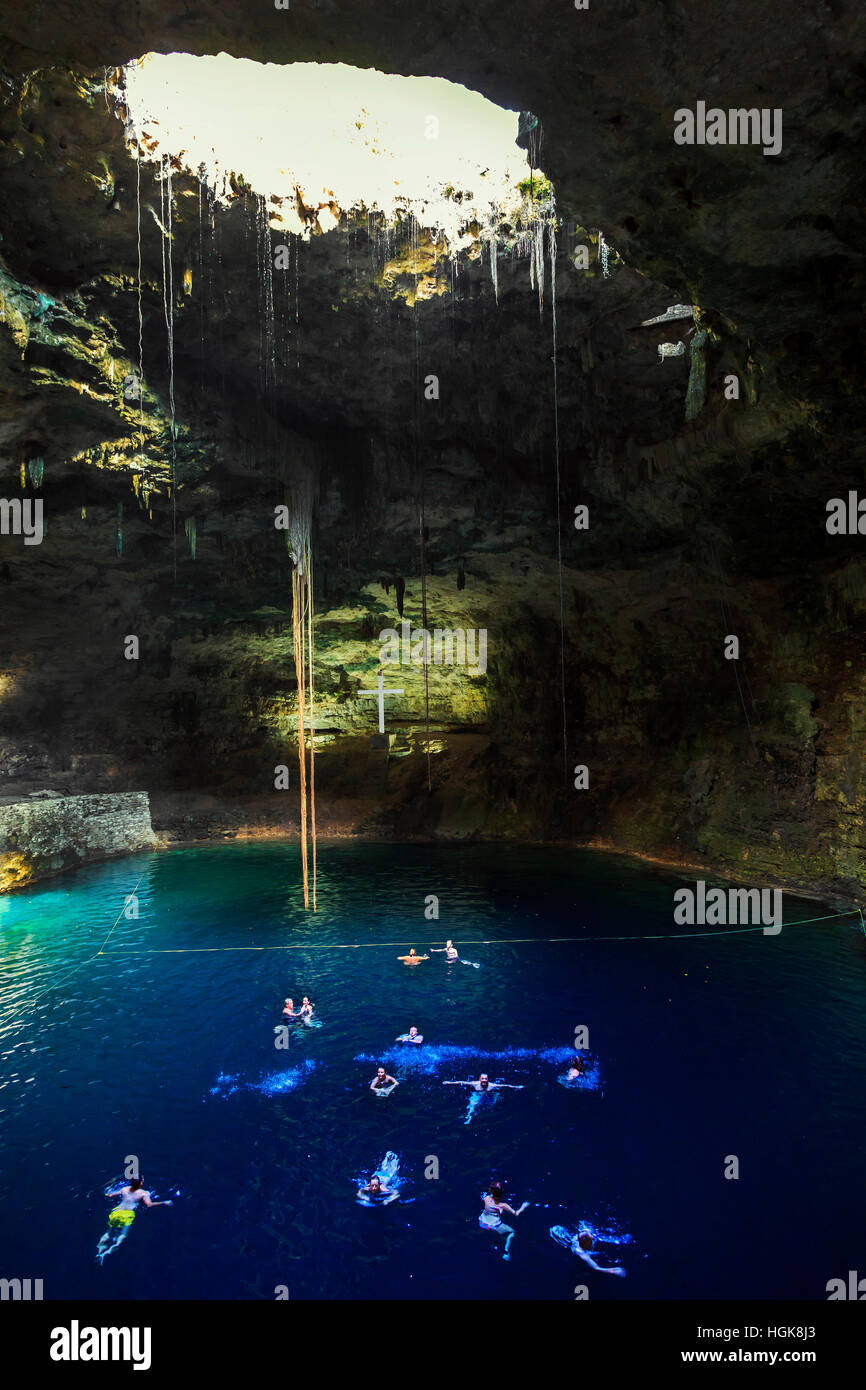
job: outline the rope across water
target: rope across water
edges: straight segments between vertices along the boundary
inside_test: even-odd
[[[630,934],[617,936],[501,938],[471,940],[461,944],[473,948],[480,945],[580,943],[649,940],[674,940],[686,938],[714,937],[753,932],[765,932],[764,925],[738,928],[726,928],[715,932]],[[243,951],[288,951],[295,950],[314,951],[344,949],[348,950],[396,948],[411,945],[409,941],[396,941],[355,943],[295,943],[284,945],[211,947],[207,948],[153,948],[123,947],[130,953],[162,954],[177,953],[209,953]],[[866,930],[862,912],[860,908],[841,913],[829,914],[811,919],[800,919],[780,925],[790,927],[858,915],[865,939]]]

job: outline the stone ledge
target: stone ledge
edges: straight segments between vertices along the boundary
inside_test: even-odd
[[[148,793],[143,792],[42,797],[0,804],[0,892],[26,885],[36,880],[95,859],[155,847],[158,842],[152,828]]]

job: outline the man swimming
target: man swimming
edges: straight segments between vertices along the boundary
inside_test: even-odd
[[[430,948],[431,953],[440,953],[444,952],[446,955],[446,960],[449,962],[457,961],[459,958],[458,950],[454,947],[453,943],[449,938],[444,948]]]
[[[296,1018],[300,1018],[300,1013],[295,1013],[293,1001],[290,997],[284,1000],[283,1016],[285,1017],[294,1019]]]
[[[418,1044],[423,1043],[423,1036],[418,1031],[417,1027],[411,1026],[408,1032],[398,1036],[394,1041]]]
[[[398,957],[398,960],[405,963],[410,966],[414,966],[423,961],[429,959],[428,955],[420,956],[416,954],[415,948],[410,948],[409,955]]]
[[[143,1187],[142,1177],[131,1179],[129,1185],[110,1190],[104,1194],[110,1197],[120,1196],[122,1201],[108,1214],[108,1229],[100,1239],[97,1249],[97,1259],[101,1262],[123,1242],[135,1217],[139,1201],[148,1208],[163,1205],[174,1205],[170,1199],[157,1202],[153,1201],[151,1193]]]
[[[484,1198],[484,1206],[479,1218],[479,1223],[483,1229],[506,1235],[506,1241],[503,1259],[510,1260],[509,1248],[515,1234],[513,1229],[502,1221],[502,1213],[506,1212],[517,1218],[531,1203],[525,1202],[516,1211],[503,1200],[503,1193],[501,1183],[493,1182]]]
[[[396,1079],[387,1074],[384,1066],[378,1066],[376,1075],[371,1082],[368,1088],[380,1095],[388,1095],[400,1084]]]
[[[481,1074],[477,1080],[466,1080],[446,1081],[441,1084],[446,1085],[463,1085],[468,1086],[479,1092],[484,1092],[499,1089],[524,1089],[524,1085],[518,1085],[507,1083],[498,1083],[490,1082],[487,1074]]]
[[[575,1236],[571,1245],[572,1252],[597,1272],[606,1272],[616,1276],[625,1277],[626,1273],[625,1269],[621,1267],[604,1267],[596,1263],[590,1252],[593,1248],[593,1236],[589,1231],[584,1229]]]
[[[378,1175],[374,1173],[366,1185],[358,1189],[357,1196],[361,1198],[369,1198],[374,1200],[381,1197],[386,1198],[380,1205],[386,1205],[398,1199],[399,1194],[383,1184]]]

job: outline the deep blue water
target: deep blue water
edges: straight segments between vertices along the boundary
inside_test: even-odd
[[[866,1223],[862,1198],[866,941],[853,918],[763,933],[642,942],[639,933],[673,931],[673,878],[605,855],[512,847],[320,846],[319,913],[303,913],[297,848],[270,843],[175,851],[111,862],[0,901],[0,1188],[3,1277],[43,1278],[45,1298],[273,1298],[275,1285],[287,1285],[292,1298],[573,1298],[574,1285],[588,1283],[591,1298],[826,1298],[826,1281],[862,1266]],[[180,1188],[174,1207],[141,1212],[122,1247],[99,1267],[93,1256],[111,1204],[102,1193],[130,1155],[138,1155],[147,1184],[162,1196]],[[591,1273],[548,1234],[553,1224],[573,1231],[581,1221],[633,1239],[607,1252],[628,1271],[625,1280]],[[534,1203],[516,1223],[511,1262],[501,1260],[502,1242],[478,1227],[479,1195],[492,1176],[505,1178],[512,1204]],[[357,1205],[354,1190],[390,1150],[400,1156],[401,1200],[378,1210]],[[283,998],[307,993],[324,1026],[293,1032],[288,1052],[273,1046]],[[525,1087],[482,1099],[466,1124],[469,1092],[440,1084],[482,1072]],[[560,1085],[578,1024],[590,1028],[591,1078],[577,1089]],[[446,964],[441,954],[410,971],[395,957],[449,937],[481,968]],[[382,1100],[367,1090],[378,1059],[402,1084]],[[138,921],[122,917],[95,960],[129,892],[140,877]],[[785,920],[814,917],[830,909],[785,897]],[[415,1052],[392,1041],[413,1023],[426,1039]],[[425,896],[440,896],[440,921],[424,920]],[[727,1155],[739,1157],[740,1179],[724,1180]],[[589,937],[575,944],[546,942],[552,936]]]

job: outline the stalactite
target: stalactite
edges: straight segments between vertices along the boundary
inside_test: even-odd
[[[696,314],[697,330],[691,340],[690,349],[690,370],[685,403],[685,420],[690,421],[695,419],[703,408],[706,392],[706,354],[708,338],[708,331],[701,326]]]

